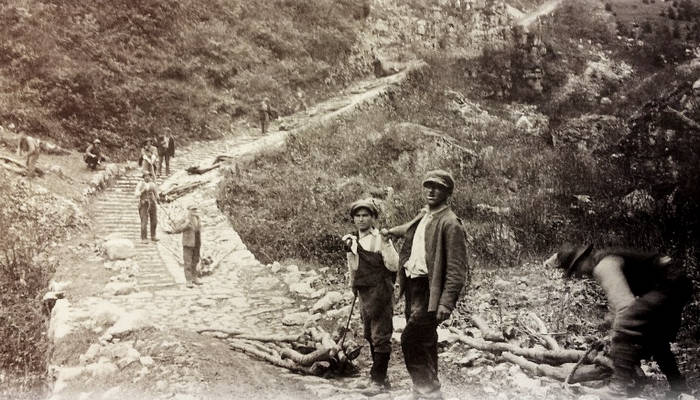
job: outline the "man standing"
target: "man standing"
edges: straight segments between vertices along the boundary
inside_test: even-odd
[[[30,136],[23,134],[19,141],[17,151],[17,155],[21,156],[23,151],[26,152],[26,162],[27,174],[28,178],[33,178],[35,173],[36,164],[41,151],[39,138],[38,140]]]
[[[260,104],[259,113],[259,117],[261,126],[262,134],[265,134],[269,125],[269,122],[272,117],[272,110],[269,104],[269,98],[265,97]]]
[[[154,242],[159,241],[156,237],[157,215],[157,205],[158,191],[156,183],[153,180],[153,175],[149,173],[143,173],[143,181],[139,182],[136,187],[135,192],[136,197],[139,199],[139,214],[141,222],[141,241],[147,241],[147,226],[150,219],[150,230],[151,240]]]
[[[391,344],[393,308],[393,286],[399,261],[399,257],[388,236],[382,236],[374,226],[379,213],[371,198],[355,201],[350,207],[350,214],[357,231],[342,238],[347,247],[347,262],[350,275],[350,284],[353,291],[360,299],[361,315],[364,327],[364,337],[369,342],[372,359],[370,374],[371,385],[375,392],[388,389],[387,371],[391,353]]]
[[[424,194],[427,206],[418,217],[406,224],[391,229],[383,233],[393,236],[402,236],[406,239],[400,253],[399,286],[405,297],[405,313],[407,324],[401,337],[401,344],[407,369],[413,383],[413,392],[410,399],[443,399],[438,378],[437,325],[448,318],[455,306],[463,287],[468,266],[466,235],[462,222],[451,209],[448,202],[454,188],[454,181],[450,173],[443,170],[435,170],[428,173],[423,182]]]
[[[144,141],[144,145],[141,149],[141,162],[142,172],[145,174],[149,174],[153,177],[155,177],[157,157],[157,150],[152,144],[152,138],[148,138]]]
[[[692,285],[680,266],[669,257],[661,254],[622,248],[606,248],[594,251],[592,246],[576,246],[566,244],[544,264],[562,269],[566,277],[576,277],[593,276],[605,293],[613,316],[611,354],[613,362],[613,377],[608,387],[600,395],[605,399],[633,396],[641,390],[635,370],[640,364],[641,359],[652,356],[668,379],[673,395],[688,391],[685,380],[679,370],[674,355],[671,351],[669,342],[674,341],[681,322],[681,312],[692,295]]]
[[[85,153],[84,160],[89,168],[94,170],[105,158],[101,153],[100,145],[101,141],[98,139],[94,139],[93,143],[87,148]]]
[[[188,206],[188,215],[182,220],[171,230],[164,231],[169,234],[182,232],[183,259],[184,263],[184,273],[187,287],[192,289],[195,285],[202,285],[201,281],[197,277],[196,267],[200,259],[201,237],[201,221],[197,206],[193,204]]]
[[[166,127],[165,132],[158,140],[157,147],[158,153],[157,170],[157,174],[161,176],[163,162],[165,162],[165,175],[170,175],[170,168],[169,166],[170,160],[174,155],[175,148],[174,139],[172,136],[170,129]]]

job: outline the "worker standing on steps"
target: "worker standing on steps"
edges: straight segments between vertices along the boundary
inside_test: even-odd
[[[141,150],[140,163],[138,164],[142,166],[142,171],[145,175],[147,173],[154,177],[156,176],[156,165],[158,157],[157,154],[157,149],[153,146],[151,138],[147,138]]]
[[[166,127],[164,134],[157,139],[157,148],[158,154],[157,169],[157,173],[160,177],[162,174],[162,169],[163,161],[165,164],[165,175],[170,175],[170,159],[174,157],[175,147],[174,139],[169,128]]]
[[[164,231],[169,234],[176,233],[182,233],[183,258],[184,264],[184,273],[187,287],[192,288],[196,285],[202,284],[197,275],[196,267],[200,259],[201,237],[201,219],[198,208],[195,203],[188,206],[188,214],[171,229]]]
[[[158,189],[156,184],[153,180],[153,175],[149,173],[143,173],[143,181],[139,182],[136,187],[135,192],[136,197],[139,199],[139,213],[141,224],[141,240],[145,242],[147,239],[147,226],[150,219],[150,230],[151,240],[154,242],[159,241],[156,237],[157,215],[157,209]]]
[[[357,230],[351,234],[345,235],[342,239],[346,246],[347,252],[346,256],[352,290],[360,299],[361,316],[364,327],[364,337],[369,342],[372,359],[369,388],[374,392],[381,392],[391,388],[387,379],[387,373],[391,352],[391,336],[393,332],[392,318],[393,314],[393,288],[399,261],[399,256],[390,239],[386,236],[382,236],[374,225],[379,212],[371,198],[355,201],[350,207],[350,215]]]

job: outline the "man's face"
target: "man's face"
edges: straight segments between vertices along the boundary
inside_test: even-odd
[[[356,227],[359,231],[363,232],[369,229],[373,226],[374,222],[374,218],[372,214],[366,208],[361,208],[355,212],[353,216],[353,221]]]
[[[144,181],[147,182],[151,182],[152,178],[150,175],[146,175],[145,177],[144,175]]]
[[[441,205],[445,203],[449,196],[449,192],[445,187],[434,182],[428,182],[423,185],[424,193],[425,198],[427,203],[430,207],[436,207]]]
[[[694,88],[693,91],[693,93],[696,98],[700,98],[700,88]]]

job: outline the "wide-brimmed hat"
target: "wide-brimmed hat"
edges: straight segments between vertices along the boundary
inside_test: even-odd
[[[440,185],[445,187],[451,194],[454,188],[454,180],[452,176],[448,171],[442,170],[434,170],[428,172],[422,183],[423,187],[427,183],[432,182]]]
[[[357,211],[364,208],[368,210],[372,216],[376,218],[378,215],[378,210],[376,205],[372,199],[361,199],[354,202],[350,205],[350,216],[353,217]]]
[[[577,246],[570,243],[564,243],[557,253],[557,262],[558,260],[557,268],[565,270],[564,271],[565,276],[569,277],[575,272],[577,264],[584,258],[590,254],[592,250],[592,245],[581,245]]]

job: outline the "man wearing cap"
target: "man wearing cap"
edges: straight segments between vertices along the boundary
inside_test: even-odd
[[[157,174],[161,176],[163,161],[165,164],[165,174],[168,175],[170,174],[170,159],[174,157],[175,147],[174,139],[169,128],[165,128],[165,132],[162,136],[158,138],[157,143],[158,158],[157,163]]]
[[[194,204],[188,205],[188,214],[170,230],[164,231],[169,234],[176,233],[182,233],[183,258],[184,264],[184,273],[187,287],[192,289],[195,285],[202,285],[201,281],[197,277],[196,267],[200,259],[201,237],[201,219],[199,215],[198,207]]]
[[[153,180],[152,174],[148,173],[143,173],[143,181],[139,182],[136,187],[135,192],[136,197],[139,199],[139,214],[141,222],[141,241],[147,241],[147,227],[150,219],[150,230],[151,240],[154,242],[159,241],[156,237],[157,215],[157,208],[158,189],[156,184]]]
[[[370,372],[371,389],[378,391],[388,389],[387,371],[391,353],[391,336],[393,332],[392,320],[393,314],[393,286],[398,268],[399,256],[388,236],[381,235],[374,225],[378,216],[377,208],[371,199],[364,199],[354,202],[350,207],[350,214],[357,231],[342,237],[347,249],[347,263],[350,276],[350,285],[353,291],[360,299],[361,315],[364,327],[364,337],[369,342],[372,359],[372,366]]]
[[[423,182],[423,191],[427,205],[416,218],[405,224],[384,232],[389,235],[405,238],[400,254],[398,278],[400,293],[403,293],[406,301],[405,314],[407,323],[400,339],[406,366],[413,383],[413,392],[409,398],[414,399],[442,399],[438,374],[437,339],[437,325],[449,317],[456,304],[464,284],[468,266],[466,234],[461,221],[451,209],[448,202],[454,188],[454,181],[449,172],[442,170],[429,171]]]
[[[591,276],[599,283],[606,295],[613,316],[611,354],[614,371],[610,384],[601,394],[602,399],[634,395],[641,389],[635,372],[642,358],[653,357],[668,380],[674,396],[688,391],[685,380],[680,372],[674,356],[670,349],[670,342],[675,340],[681,321],[681,312],[692,295],[692,286],[681,267],[669,257],[658,253],[640,251],[624,248],[605,248],[594,251],[592,246],[576,246],[565,243],[558,252],[545,262],[546,266],[561,268],[567,278]]]
[[[101,153],[100,145],[101,141],[98,139],[94,139],[93,143],[87,147],[84,157],[84,160],[89,168],[95,170],[100,163],[106,159]]]
[[[35,173],[36,164],[41,151],[40,140],[27,135],[23,134],[19,141],[17,151],[17,155],[21,156],[23,151],[26,152],[26,161],[27,175],[29,178],[33,178]]]
[[[273,110],[269,104],[269,98],[265,97],[260,104],[259,113],[259,117],[261,126],[262,134],[265,134],[269,125],[269,122],[272,117]]]
[[[141,160],[142,172],[145,174],[149,174],[154,177],[156,176],[156,165],[158,157],[157,154],[157,150],[152,144],[152,138],[147,138],[144,143],[141,149]]]

